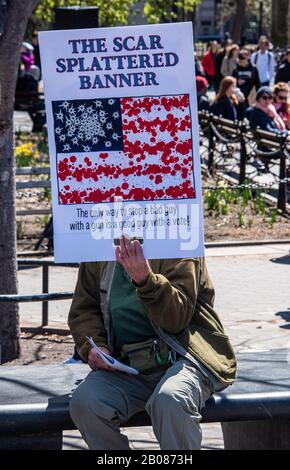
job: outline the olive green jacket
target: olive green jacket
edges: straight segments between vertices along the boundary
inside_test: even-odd
[[[225,385],[231,384],[236,374],[236,361],[234,351],[219,319],[213,308],[214,290],[207,272],[204,258],[183,259],[148,260],[152,271],[146,283],[140,287],[136,287],[137,293],[147,312],[150,320],[156,332],[167,344],[184,357],[197,359],[210,370]],[[69,315],[68,323],[79,354],[87,361],[90,346],[85,337],[90,335],[99,346],[106,346],[113,352],[113,338],[110,319],[109,304],[110,289],[113,277],[115,262],[96,262],[80,264],[78,279]]]

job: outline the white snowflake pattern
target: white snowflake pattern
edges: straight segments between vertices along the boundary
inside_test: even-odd
[[[57,113],[56,114],[56,119],[62,121],[63,121],[64,116],[61,110]]]
[[[70,151],[71,149],[70,145],[69,144],[65,144],[63,148],[63,151]]]
[[[63,101],[62,104],[59,105],[64,108],[66,110],[68,110],[69,106],[70,108],[70,103],[67,101]]]
[[[74,134],[76,131],[76,126],[75,125],[71,125],[69,128],[69,132],[72,132]]]
[[[82,151],[91,151],[92,145],[97,145],[103,138],[105,147],[109,148],[113,146],[113,142],[117,142],[120,137],[114,128],[114,123],[111,119],[117,119],[120,114],[118,111],[108,113],[103,107],[102,100],[94,100],[95,108],[91,102],[81,104],[65,101],[61,102],[55,114],[56,118],[61,121],[61,125],[56,125],[55,132],[60,142],[64,144],[63,149],[67,148],[69,144],[72,149],[77,146],[83,149]],[[110,99],[106,102],[112,106],[116,103],[116,99]],[[113,137],[108,137],[108,131],[113,132]]]

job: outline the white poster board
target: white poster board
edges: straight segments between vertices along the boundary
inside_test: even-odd
[[[41,32],[39,36],[46,107],[51,171],[55,258],[57,262],[77,262],[115,259],[114,241],[123,234],[141,239],[146,259],[203,256],[204,250],[198,127],[192,23],[181,23],[109,28]]]

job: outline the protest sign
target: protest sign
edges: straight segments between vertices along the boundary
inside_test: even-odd
[[[198,125],[196,97],[192,24],[181,23],[111,28],[53,31],[41,32],[39,36],[46,106],[51,171],[55,258],[60,262],[115,260],[114,244],[122,234],[140,239],[147,259],[203,256],[203,234]]]

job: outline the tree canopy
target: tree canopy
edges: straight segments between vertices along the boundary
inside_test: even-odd
[[[144,15],[148,20],[151,23],[168,22],[175,21],[179,19],[185,19],[180,17],[192,12],[194,8],[201,0],[178,0],[174,1],[170,0],[146,0],[144,7]]]
[[[124,25],[128,24],[129,16],[132,12],[132,8],[135,4],[136,6],[141,5],[140,0],[88,0],[84,1],[72,0],[41,0],[35,10],[31,20],[36,29],[44,29],[53,22],[54,16],[54,8],[58,6],[71,6],[75,5],[84,6],[99,6],[99,11],[100,25],[105,26]],[[144,5],[143,15],[150,23],[171,22],[180,19],[184,19],[184,15],[191,13],[200,0],[147,0]]]
[[[84,1],[74,0],[41,0],[39,3],[32,17],[32,21],[35,25],[36,28],[42,28],[44,29],[53,22],[54,16],[54,8],[57,7],[78,5],[81,6],[98,6],[100,10],[99,11],[100,25],[105,26],[124,25],[128,23],[128,18],[133,4],[136,3],[136,0],[88,0]]]

